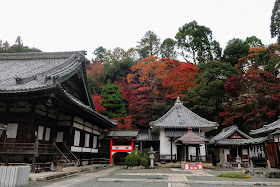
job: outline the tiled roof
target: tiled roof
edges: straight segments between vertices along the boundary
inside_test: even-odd
[[[271,134],[273,135],[280,134],[280,130],[278,130],[272,133]]]
[[[110,127],[114,126],[116,123],[110,120],[106,117],[98,113],[91,108],[94,107],[91,99],[89,103],[92,107],[88,106],[65,90],[61,87],[61,83],[68,79],[73,75],[79,71],[83,72],[83,76],[86,77],[85,62],[85,51],[75,51],[71,52],[43,52],[21,53],[0,53],[0,94],[6,94],[24,92],[28,92],[47,89],[52,88],[56,88],[70,100],[79,107],[83,109],[91,115],[94,116],[103,121]],[[89,90],[86,88],[86,92]]]
[[[165,129],[166,138],[167,137],[177,138],[181,137],[188,132],[188,129]],[[202,137],[206,136],[205,135],[204,132],[199,132],[201,133],[194,131],[193,131],[194,133]]]
[[[157,141],[159,140],[159,136],[154,134],[152,134],[147,130],[149,129],[141,129],[138,134],[136,140],[143,141]]]
[[[236,125],[235,125],[225,128],[218,134],[209,141],[210,144],[215,144],[226,145],[233,144],[233,145],[237,143],[241,140],[245,140],[243,139],[226,139],[229,137],[235,132],[237,132],[242,136],[247,139],[248,139],[252,138],[243,132],[241,131],[240,131]],[[230,143],[231,142],[233,143]]]
[[[84,103],[74,96],[72,95],[60,86],[59,87],[60,89],[64,95],[68,98],[74,103],[81,108],[82,108],[91,114],[94,114],[94,116],[97,116],[105,121],[109,121],[111,124],[112,125],[117,125],[117,121],[116,120],[112,120],[108,118],[108,117],[101,114],[94,110],[89,106],[84,104]]]
[[[178,97],[177,100],[172,108],[163,116],[155,121],[150,121],[150,126],[156,127],[175,128],[186,128],[190,127],[195,128],[213,128],[218,127],[218,123],[210,121],[199,116],[191,111],[183,105],[181,101],[180,101]]]
[[[139,131],[137,130],[116,130],[114,131],[109,131],[107,135],[107,136],[112,137],[135,137],[137,136]]]
[[[53,87],[65,77],[65,76],[81,67],[82,62],[81,58],[84,58],[84,52],[80,51],[74,52],[60,52],[48,53],[44,52],[28,53],[4,53],[0,54],[0,93],[6,93],[21,92],[37,90]]]
[[[278,120],[274,122],[267,125],[265,125],[261,128],[255,130],[251,130],[250,134],[253,135],[255,135],[263,133],[268,133],[273,131],[277,129],[280,129],[280,119],[278,119]]]
[[[218,145],[239,145],[240,143],[241,142],[245,140],[243,139],[224,139],[226,140],[221,140],[216,143]]]
[[[189,130],[186,134],[181,137],[177,139],[177,141],[182,142],[184,144],[203,144],[208,141],[209,141],[209,140],[198,135],[193,132],[194,131]]]
[[[255,144],[259,144],[264,142],[270,140],[267,136],[266,137],[254,138],[249,139],[245,140],[244,140],[238,144],[240,144],[240,145]]]

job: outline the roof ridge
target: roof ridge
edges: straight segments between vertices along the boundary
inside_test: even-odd
[[[166,113],[161,117],[154,121],[152,121],[151,120],[150,125],[152,125],[157,122],[159,122],[165,119],[173,110],[180,109],[186,110],[186,112],[187,112],[191,115],[197,118],[202,121],[212,124],[217,124],[217,122],[214,122],[206,119],[200,116],[193,112],[182,104],[181,102],[178,103],[177,101],[172,108]]]
[[[237,125],[233,125],[228,127],[227,127],[223,129],[222,130],[220,133],[213,137],[210,141],[210,143],[213,143],[217,141],[224,140],[230,136],[232,134],[237,131],[239,133],[246,138],[249,138],[247,139],[252,138],[240,130],[239,129]]]
[[[86,51],[66,51],[64,52],[35,52],[17,53],[0,53],[0,60],[20,60],[37,59],[53,59],[68,58],[74,54],[81,55],[86,55]]]
[[[268,132],[272,130],[274,130],[269,128],[274,128],[272,127],[279,125],[280,127],[280,119],[277,120],[269,124],[265,125],[262,127],[258,129],[252,130],[251,129],[250,134],[256,134],[263,133],[268,131]]]

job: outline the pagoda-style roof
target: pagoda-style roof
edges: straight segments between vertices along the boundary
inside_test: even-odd
[[[274,122],[267,125],[265,125],[261,128],[255,130],[251,130],[250,133],[251,135],[255,135],[265,133],[269,133],[274,131],[278,129],[280,129],[280,119],[278,119],[278,120]]]
[[[177,139],[177,141],[182,142],[184,144],[192,145],[197,144],[206,144],[204,143],[209,141],[209,140],[200,136],[196,134],[191,130],[188,131],[188,132],[181,137]]]
[[[210,121],[206,119],[199,116],[184,106],[178,97],[173,107],[164,115],[155,121],[151,121],[150,124],[151,127],[170,128],[182,128],[187,129],[188,127],[204,129],[205,132],[213,129],[217,127],[218,127],[218,123]]]
[[[238,128],[236,125],[235,125],[225,128],[218,134],[209,141],[210,144],[225,145],[236,145],[245,140],[246,139],[250,139],[252,138],[240,130]]]

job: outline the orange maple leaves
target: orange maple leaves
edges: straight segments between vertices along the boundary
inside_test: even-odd
[[[163,94],[167,98],[173,98],[185,96],[186,92],[191,88],[195,87],[195,75],[197,72],[197,68],[194,64],[180,62],[176,60],[167,58],[161,59],[154,57],[149,57],[140,61],[130,69],[133,72],[127,75],[127,79],[128,83],[135,81],[139,83],[144,86],[152,88],[152,93],[156,96]]]

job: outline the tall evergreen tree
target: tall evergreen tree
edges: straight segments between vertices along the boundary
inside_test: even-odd
[[[137,51],[141,59],[143,59],[150,56],[157,56],[160,50],[160,40],[158,36],[153,32],[151,31],[147,31],[142,39],[139,41],[138,42],[139,45],[137,45]]]
[[[271,36],[272,38],[277,37],[278,37],[278,45],[280,42],[279,43],[280,37],[280,0],[276,0],[275,3],[274,7],[272,11],[271,22],[270,28],[271,32]]]
[[[198,66],[198,72],[197,77],[198,85],[188,92],[187,97],[187,105],[192,111],[201,116],[209,120],[214,121],[218,121],[219,113],[223,111],[222,103],[224,98],[225,91],[224,93],[224,87],[225,81],[233,75],[238,74],[238,70],[229,63],[223,63],[215,61],[210,61],[204,64],[200,63]]]
[[[249,49],[250,48],[249,44],[244,41],[241,39],[237,38],[233,38],[233,39],[229,41],[224,51],[223,61],[225,62],[229,62],[233,65],[237,64],[239,59],[248,55]]]
[[[208,27],[203,26],[199,25],[196,21],[192,21],[192,22],[186,24],[179,28],[179,32],[177,33],[175,38],[177,39],[178,45],[181,49],[183,58],[187,61],[189,61],[187,58],[192,55],[193,62],[195,65],[197,61],[200,63],[205,63],[209,60],[213,59],[211,52],[212,32]]]
[[[177,56],[175,46],[176,48],[176,41],[170,38],[168,38],[164,40],[160,47],[160,51],[162,58],[167,58],[176,59]]]
[[[105,108],[105,111],[102,113],[110,118],[121,117],[125,116],[126,113],[125,104],[122,99],[122,96],[120,91],[120,87],[116,85],[111,83],[111,81],[108,81],[108,82],[104,87],[102,91],[101,96],[103,99],[102,104]]]

